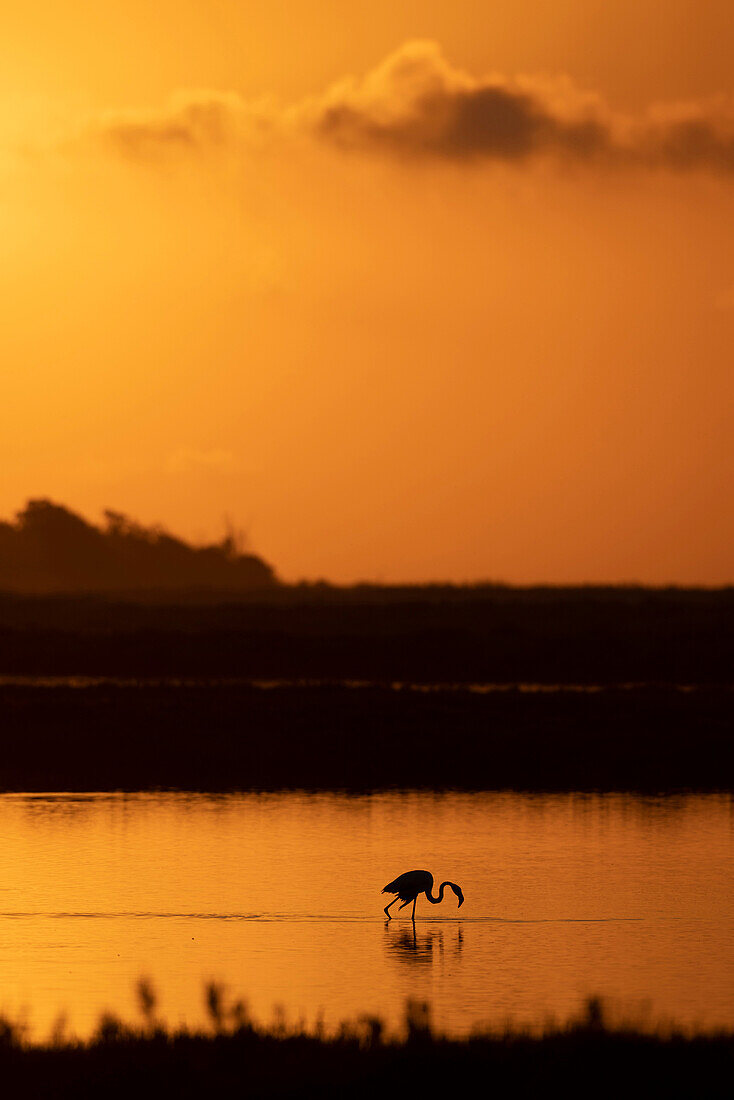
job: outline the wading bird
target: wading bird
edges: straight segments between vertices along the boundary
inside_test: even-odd
[[[459,899],[458,908],[464,903],[464,896],[460,887],[453,882],[447,881],[441,883],[438,896],[433,897],[433,875],[425,870],[413,870],[402,874],[383,888],[382,892],[397,895],[384,909],[387,919],[391,919],[389,908],[399,900],[403,901],[399,908],[400,910],[412,901],[413,905],[411,919],[415,920],[415,909],[417,897],[420,893],[425,893],[427,900],[433,904],[438,904],[443,900],[444,890],[446,886],[450,887]]]

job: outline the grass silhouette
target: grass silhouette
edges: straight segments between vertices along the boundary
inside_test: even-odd
[[[588,999],[578,1017],[534,1031],[509,1028],[459,1039],[442,1036],[433,1029],[428,1004],[408,1002],[401,1035],[389,1035],[378,1018],[364,1017],[327,1034],[322,1026],[288,1025],[282,1016],[268,1027],[253,1023],[243,1002],[228,1000],[224,988],[212,982],[204,989],[209,1025],[198,1029],[165,1027],[158,1019],[156,994],[149,982],[141,981],[137,989],[142,1021],[132,1025],[108,1013],[101,1018],[94,1034],[84,1042],[67,1035],[62,1026],[44,1043],[31,1043],[22,1027],[5,1020],[0,1023],[0,1077],[5,1097],[195,1097],[228,1095],[251,1097],[373,1097],[387,1090],[399,1093],[417,1090],[431,1096],[472,1089],[494,1095],[520,1097],[558,1092],[565,1097],[730,1097],[734,1064],[734,1031],[689,1035],[672,1028],[657,1033],[632,1024],[610,1024],[600,999]]]

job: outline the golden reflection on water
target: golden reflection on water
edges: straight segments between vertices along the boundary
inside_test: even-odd
[[[385,946],[387,957],[392,957],[399,964],[429,968],[442,961],[445,956],[452,954],[459,958],[463,944],[463,929],[458,921],[456,927],[447,929],[430,923],[425,925],[411,920],[407,927],[394,928],[391,920],[385,923]]]
[[[287,793],[220,797],[188,794],[1,796],[0,810],[0,1009],[15,1015],[24,1008],[38,1033],[47,1033],[61,1012],[78,1034],[88,1032],[104,1007],[131,1017],[136,1011],[134,983],[146,974],[159,991],[162,1016],[170,1022],[203,1020],[203,982],[215,978],[246,999],[255,1017],[268,1020],[278,1004],[293,1019],[336,1021],[369,1011],[396,1023],[408,998],[431,1001],[438,1026],[463,1032],[481,1022],[536,1021],[573,1012],[583,997],[598,992],[622,1013],[648,1013],[690,1025],[734,1024],[734,894],[732,890],[733,801],[726,795],[647,799],[624,796],[406,793],[356,797]],[[419,899],[415,927],[406,913],[386,924],[380,888],[400,872],[420,866],[462,885],[467,901],[459,912],[452,894],[438,907]]]

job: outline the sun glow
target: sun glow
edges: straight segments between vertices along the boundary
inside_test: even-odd
[[[723,60],[732,44],[710,4],[695,26],[710,36],[709,69],[691,60],[684,17],[660,27],[653,4],[589,7],[567,0],[551,21],[532,0],[513,6],[422,4],[419,29],[413,4],[380,4],[347,47],[345,15],[333,4],[289,6],[288,21],[249,5],[176,5],[112,7],[104,18],[80,0],[13,15],[14,63],[3,75],[9,105],[0,117],[1,247],[3,515],[32,495],[51,496],[96,518],[106,505],[194,536],[216,536],[224,513],[234,515],[283,575],[389,579],[630,580],[722,583],[730,578],[731,523],[721,506],[734,470],[723,410],[730,405],[731,266],[725,228],[734,216],[734,186],[725,163],[727,114]],[[677,129],[649,130],[645,108],[658,98],[691,100],[709,137],[704,156]],[[546,92],[554,80],[591,92],[584,131],[570,130]],[[638,169],[624,163],[605,114],[636,120]],[[653,27],[669,44],[667,68],[641,65],[644,40]],[[387,108],[412,64],[402,116]],[[228,454],[227,463],[172,460],[182,455]],[[438,115],[420,116],[429,90]],[[515,137],[496,129],[500,108]],[[609,23],[609,42],[589,34]],[[480,21],[487,39],[466,32]],[[429,37],[436,46],[402,46]]]

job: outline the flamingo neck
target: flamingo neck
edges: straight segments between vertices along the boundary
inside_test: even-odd
[[[447,882],[443,882],[440,886],[437,898],[433,896],[432,889],[426,892],[426,899],[433,904],[438,904],[443,900],[444,892]]]

